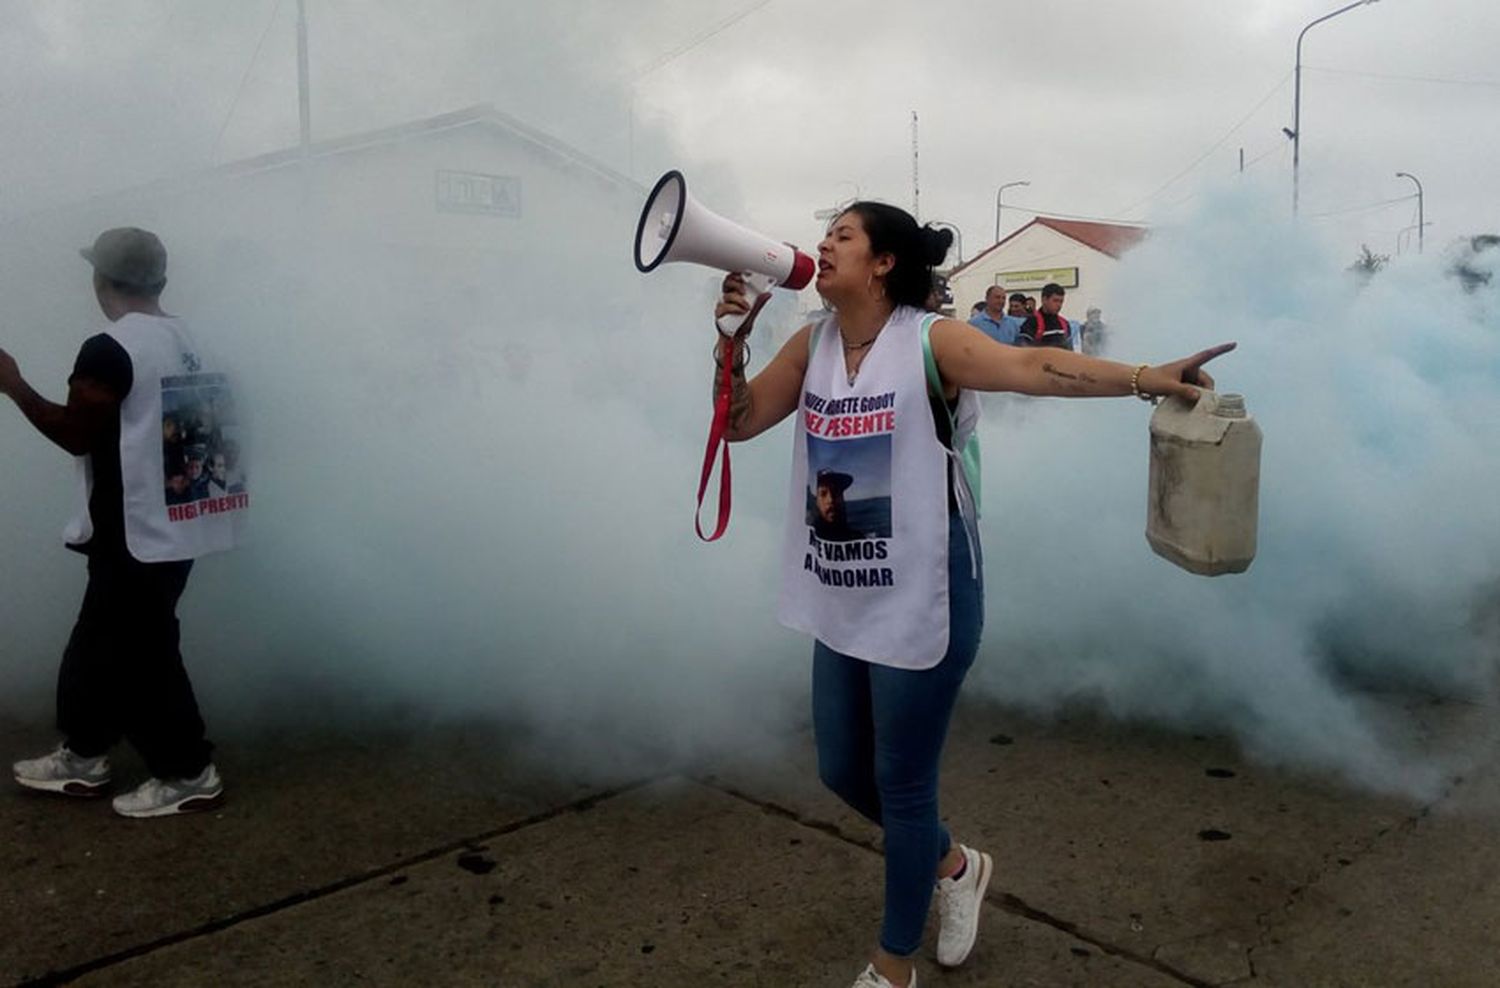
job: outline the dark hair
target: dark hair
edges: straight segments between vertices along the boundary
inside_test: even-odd
[[[887,296],[896,304],[923,308],[932,286],[933,268],[942,263],[954,239],[952,231],[918,225],[911,215],[898,207],[871,201],[858,201],[846,208],[844,212],[857,214],[875,255],[890,253],[896,260],[885,280]]]
[[[1041,289],[1041,296],[1045,298],[1058,295],[1065,295],[1065,291],[1062,286],[1056,283],[1049,283]]]
[[[1027,298],[1024,293],[1018,292],[1010,294],[1008,301],[1011,302],[1019,302],[1024,303]]]
[[[135,299],[152,300],[160,296],[165,287],[165,280],[150,286],[143,286],[121,281],[103,276],[103,280],[118,294]]]

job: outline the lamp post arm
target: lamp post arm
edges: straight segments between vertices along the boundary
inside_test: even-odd
[[[1298,176],[1300,157],[1300,140],[1302,129],[1300,121],[1300,85],[1302,65],[1301,58],[1302,45],[1305,35],[1312,27],[1355,8],[1376,1],[1374,0],[1356,0],[1310,22],[1299,33],[1296,44],[1294,80],[1294,119],[1292,127],[1293,155],[1293,214],[1297,216],[1299,199],[1299,189]]]
[[[1424,194],[1422,184],[1416,176],[1405,172],[1398,172],[1395,177],[1405,177],[1413,181],[1417,188],[1418,210],[1418,221],[1417,225],[1419,245],[1419,254],[1423,252],[1424,246],[1425,223],[1424,206]]]
[[[997,190],[996,199],[996,212],[995,233],[994,242],[998,243],[1000,238],[1001,202],[1002,196],[1005,189],[1013,187],[1023,187],[1031,185],[1029,180],[1021,180],[1002,184]]]

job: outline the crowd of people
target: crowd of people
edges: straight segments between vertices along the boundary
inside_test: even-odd
[[[1016,291],[1008,295],[1001,285],[990,286],[983,301],[975,302],[970,310],[969,324],[1001,343],[1014,346],[1041,346],[1068,349],[1094,356],[1104,353],[1107,333],[1100,308],[1090,306],[1083,321],[1075,324],[1061,315],[1067,291],[1058,283],[1049,283],[1041,289],[1040,299]]]

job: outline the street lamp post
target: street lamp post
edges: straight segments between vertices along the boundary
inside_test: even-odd
[[[958,227],[954,224],[946,222],[932,222],[930,225],[936,228],[948,229],[952,231],[955,237],[956,248],[957,252],[957,264],[962,264],[963,258],[962,235]]]
[[[1376,0],[1357,0],[1307,24],[1297,36],[1294,89],[1294,119],[1291,131],[1293,146],[1293,212],[1295,217],[1298,212],[1299,186],[1298,184],[1301,134],[1300,111],[1301,50],[1303,38],[1308,30],[1320,23],[1361,6],[1376,2]]]
[[[1424,218],[1424,210],[1423,189],[1421,183],[1415,176],[1405,172],[1397,172],[1395,177],[1405,177],[1410,179],[1416,184],[1418,204],[1418,221],[1417,225],[1419,249],[1419,254],[1423,252],[1424,230],[1425,225]]]
[[[1012,187],[1025,186],[1029,186],[1029,181],[1016,181],[1007,183],[1001,185],[997,191],[996,204],[995,242],[998,243],[1000,238],[1001,202],[1001,198],[1005,189]],[[1361,2],[1366,2],[1366,0],[1361,0]]]

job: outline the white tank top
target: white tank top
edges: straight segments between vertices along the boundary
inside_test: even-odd
[[[130,313],[113,323],[106,331],[129,355],[133,373],[132,386],[120,408],[120,452],[126,546],[131,555],[144,563],[187,560],[234,547],[249,502],[234,405],[225,376],[206,369],[191,333],[177,318]],[[93,482],[86,457],[78,458],[81,495],[79,509],[63,534],[72,546],[88,542],[94,528],[87,508]]]
[[[838,652],[888,666],[924,670],[940,662],[948,648],[948,487],[952,458],[937,439],[928,394],[920,329],[925,312],[899,306],[868,350],[853,382],[848,381],[836,313],[817,326],[798,412],[778,614],[783,625],[811,634]]]

